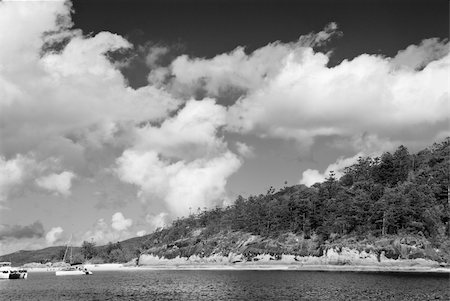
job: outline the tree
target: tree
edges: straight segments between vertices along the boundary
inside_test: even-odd
[[[396,182],[393,184],[401,183],[407,180],[410,168],[412,167],[412,160],[407,148],[402,145],[398,147],[398,149],[394,152],[393,157],[394,167],[395,171],[394,172],[392,182]]]
[[[95,242],[93,242],[83,241],[81,249],[81,253],[85,259],[89,259],[88,260],[96,256],[97,252],[95,248]]]

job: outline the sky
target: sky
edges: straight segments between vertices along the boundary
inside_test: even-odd
[[[209,208],[231,205],[237,196],[265,193],[271,187],[302,184],[309,186],[324,179],[333,170],[339,177],[343,168],[355,162],[359,156],[376,156],[404,144],[413,153],[449,135],[449,82],[448,1],[226,1],[216,0],[110,1],[0,1],[0,254],[65,244],[70,237],[75,245],[87,239],[100,245],[150,233],[177,218]]]

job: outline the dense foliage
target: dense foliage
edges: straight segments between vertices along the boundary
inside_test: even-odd
[[[147,236],[134,238],[118,243],[110,243],[105,246],[95,246],[95,242],[83,242],[82,248],[73,248],[73,260],[78,261],[89,261],[94,263],[113,262],[127,262],[143,253],[150,253],[167,257],[198,255],[207,255],[219,248],[223,254],[242,238],[252,234],[260,236],[260,242],[243,251],[253,253],[268,252],[273,254],[287,252],[309,255],[320,255],[324,246],[333,242],[346,245],[377,240],[383,250],[395,258],[403,252],[395,241],[407,241],[412,236],[412,244],[422,241],[433,245],[425,252],[429,258],[450,258],[449,191],[450,137],[415,154],[410,154],[406,147],[401,146],[392,154],[387,152],[378,158],[362,157],[354,164],[346,168],[339,180],[332,171],[324,182],[308,187],[301,185],[283,188],[276,192],[272,187],[264,194],[244,198],[240,195],[232,206],[203,211],[199,208],[197,213],[174,221],[170,227],[159,229]],[[36,251],[21,251],[0,257],[0,259],[22,263],[34,261],[38,262],[61,261],[65,251],[64,247],[55,247]],[[429,255],[435,248],[441,249],[439,257]],[[406,259],[415,254],[404,255]]]
[[[300,185],[284,188],[277,192],[272,187],[264,194],[244,198],[239,196],[232,206],[203,211],[174,221],[172,226],[153,233],[142,249],[148,248],[157,243],[169,243],[187,236],[194,229],[202,229],[202,239],[223,231],[240,231],[268,237],[274,237],[287,232],[302,234],[306,239],[312,235],[318,236],[323,242],[331,238],[348,236],[365,237],[379,237],[387,235],[417,235],[426,238],[435,245],[439,246],[449,239],[449,202],[448,198],[449,176],[449,162],[450,137],[445,140],[415,154],[410,154],[406,147],[401,146],[392,154],[387,152],[376,158],[362,157],[354,164],[346,168],[342,177],[338,180],[332,171],[324,183],[317,183],[310,187]]]

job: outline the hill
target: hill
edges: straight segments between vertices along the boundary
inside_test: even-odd
[[[449,192],[450,138],[443,140],[415,154],[410,154],[406,147],[400,145],[393,154],[387,152],[378,158],[362,157],[354,164],[346,168],[342,177],[338,180],[333,171],[324,182],[309,187],[298,185],[283,188],[278,191],[271,188],[264,194],[244,198],[239,196],[233,205],[225,208],[215,208],[175,220],[170,226],[143,237],[134,238],[118,243],[97,247],[86,241],[80,249],[81,259],[93,262],[126,262],[143,254],[167,258],[196,256],[201,257],[238,255],[252,261],[262,254],[270,254],[275,260],[285,254],[300,256],[321,256],[326,250],[348,248],[370,252],[378,257],[410,259],[425,258],[440,262],[450,262]],[[54,261],[56,249],[47,249],[26,253],[18,252],[0,257],[13,259],[20,263],[32,261]]]

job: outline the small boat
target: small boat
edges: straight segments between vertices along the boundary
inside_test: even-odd
[[[0,262],[0,279],[26,279],[27,277],[27,270],[21,269],[14,267],[11,266],[11,262]]]
[[[60,269],[62,270],[55,271],[55,275],[57,276],[61,276],[80,275],[92,275],[92,272],[82,265],[77,264],[66,268]]]
[[[63,259],[63,263],[64,263],[69,266],[64,267],[59,270],[55,271],[55,275],[58,276],[64,276],[85,275],[92,275],[92,271],[89,270],[81,264],[79,263],[72,263],[72,248],[70,244],[70,243],[72,236],[67,244]],[[70,261],[69,259],[70,265],[66,263],[65,263],[67,252],[69,248],[70,245]]]

